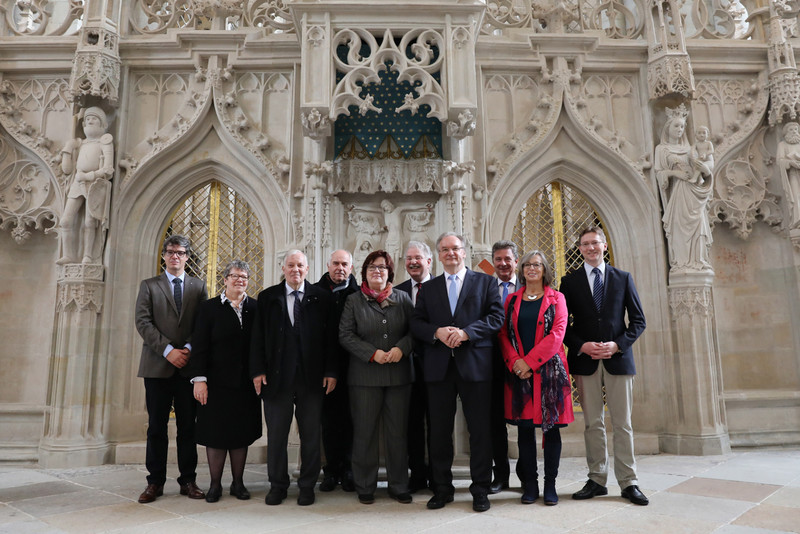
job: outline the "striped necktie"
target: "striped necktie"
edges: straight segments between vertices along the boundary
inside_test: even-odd
[[[180,315],[182,306],[182,302],[181,279],[176,277],[177,278],[173,278],[172,282],[174,286],[173,289],[173,294],[178,314]]]
[[[595,305],[597,311],[600,312],[602,310],[603,302],[603,294],[604,286],[601,272],[597,266],[591,271],[595,275],[593,285],[593,298]]]

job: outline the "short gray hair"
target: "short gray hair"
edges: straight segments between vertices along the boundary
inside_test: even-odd
[[[416,248],[420,250],[425,258],[432,258],[432,254],[430,248],[426,243],[418,241],[413,241],[409,241],[407,248],[406,249],[406,255],[408,250],[412,248]]]
[[[251,273],[248,263],[244,261],[240,260],[233,260],[226,265],[223,272],[223,278],[228,277],[232,269],[236,269],[238,270],[245,271],[249,277]]]
[[[292,249],[288,251],[287,251],[284,257],[282,262],[282,266],[285,266],[287,258],[293,255],[300,254],[302,255],[307,266],[308,260],[306,254],[302,251],[298,249]]]
[[[179,246],[184,248],[187,252],[187,256],[191,256],[193,251],[192,250],[191,244],[189,239],[182,235],[176,234],[166,238],[163,244],[162,249],[162,256],[167,253],[167,246]]]
[[[468,247],[465,238],[461,235],[451,231],[449,231],[441,234],[438,238],[435,245],[437,252],[439,252],[439,246],[442,240],[448,237],[452,236],[457,238],[461,242],[461,246],[465,248]]]
[[[545,255],[540,250],[533,250],[523,255],[523,256],[518,265],[518,279],[524,287],[526,285],[526,281],[524,273],[524,266],[535,256],[539,256],[542,264],[542,282],[544,287],[551,287],[555,279],[555,273],[548,262]]]
[[[493,244],[491,253],[493,259],[495,253],[500,250],[511,249],[513,255],[516,261],[519,259],[518,248],[517,244],[515,242],[508,240],[499,240]]]
[[[337,250],[332,251],[329,257],[327,264],[330,265],[330,263],[334,254],[340,250],[343,251],[347,253],[349,257],[349,261],[352,266],[353,262],[353,257],[352,253],[345,249],[335,249]]]

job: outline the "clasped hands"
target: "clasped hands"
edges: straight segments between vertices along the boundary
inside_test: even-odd
[[[455,348],[460,346],[463,342],[468,340],[469,338],[468,334],[463,330],[453,326],[439,327],[435,333],[435,337],[449,348]]]
[[[394,347],[388,351],[384,351],[379,349],[374,353],[372,360],[378,364],[395,363],[400,361],[403,356],[402,351],[398,347]]]
[[[530,366],[522,359],[518,359],[512,366],[512,370],[517,377],[521,379],[528,379],[532,376],[533,372]]]
[[[186,348],[174,348],[167,354],[166,358],[168,362],[177,368],[182,368],[187,365],[190,355],[190,350]]]
[[[610,359],[613,355],[619,351],[618,345],[613,341],[609,342],[585,342],[582,346],[580,352],[588,355],[593,359]]]

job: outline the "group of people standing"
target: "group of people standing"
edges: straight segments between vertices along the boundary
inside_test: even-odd
[[[356,283],[350,252],[337,249],[329,259],[328,270],[316,285],[307,282],[308,262],[303,251],[289,250],[282,265],[284,280],[252,297],[246,295],[250,272],[246,262],[232,261],[223,272],[224,290],[208,301],[205,283],[184,273],[192,245],[184,236],[169,236],[162,247],[165,273],[142,282],[136,308],[136,326],[144,340],[139,376],[144,377],[149,424],[147,434],[147,487],[138,502],[150,503],[163,493],[168,448],[167,425],[171,406],[175,408],[180,493],[215,503],[222,494],[221,477],[226,458],[230,457],[232,480],[230,494],[242,500],[251,497],[242,480],[248,446],[261,436],[260,397],[267,429],[268,506],[282,504],[290,484],[287,447],[291,422],[296,417],[300,440],[299,505],[314,504],[316,483],[323,468],[321,491],[355,491],[361,504],[374,503],[379,471],[379,434],[383,432],[388,495],[400,503],[412,503],[412,493],[428,487],[433,493],[426,506],[436,510],[453,501],[453,431],[459,397],[469,432],[471,492],[475,512],[490,509],[488,495],[509,488],[507,423],[518,428],[519,460],[515,469],[522,484],[522,504],[534,503],[540,496],[534,428],[541,428],[544,460],[543,502],[549,506],[559,502],[555,486],[561,452],[560,429],[574,420],[569,373],[575,375],[584,414],[589,481],[572,497],[579,500],[606,494],[608,462],[604,415],[604,392],[614,429],[615,473],[624,497],[637,504],[647,504],[636,477],[630,414],[634,368],[631,345],[646,327],[642,308],[630,275],[604,263],[605,237],[601,228],[589,227],[578,238],[585,267],[561,279],[560,293],[553,288],[554,274],[543,252],[531,250],[519,260],[517,246],[511,241],[496,242],[491,253],[497,277],[467,269],[465,238],[449,231],[439,236],[435,248],[445,273],[431,278],[432,253],[426,243],[410,241],[404,258],[409,280],[394,287],[395,261],[384,249],[371,252],[361,266],[361,284]],[[211,483],[206,493],[196,486],[197,444],[206,445]],[[320,466],[323,443],[326,465]]]

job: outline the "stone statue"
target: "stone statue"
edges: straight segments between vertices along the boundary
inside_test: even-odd
[[[78,138],[68,141],[61,152],[61,168],[68,177],[69,187],[64,211],[60,223],[61,256],[57,264],[77,263],[82,256],[81,263],[99,263],[102,252],[103,235],[108,221],[111,186],[111,179],[114,173],[114,151],[112,134],[106,133],[108,126],[106,113],[98,107],[91,107],[81,111],[79,115],[82,121],[85,139]],[[80,215],[83,209],[82,222]]]
[[[777,160],[780,170],[782,184],[788,208],[788,228],[793,229],[800,227],[800,125],[796,122],[790,122],[783,125],[783,140],[778,144],[777,153]]]
[[[376,247],[381,230],[381,226],[377,216],[372,213],[367,213],[351,205],[347,212],[349,221],[356,233],[356,237],[353,256],[354,265],[358,266],[362,265],[368,254],[373,251]]]
[[[690,146],[686,133],[688,111],[682,103],[677,109],[666,108],[667,120],[661,132],[660,143],[656,148],[654,166],[664,208],[663,223],[668,242],[670,266],[674,272],[711,270],[709,258],[712,239],[708,210],[713,191],[712,183],[713,157],[704,141],[699,141],[697,148]],[[702,151],[705,159],[698,157]]]
[[[384,221],[387,234],[385,245],[385,249],[389,254],[393,261],[398,262],[403,238],[403,220],[401,210],[396,207],[388,199],[384,199],[381,203],[381,207],[384,213]]]

